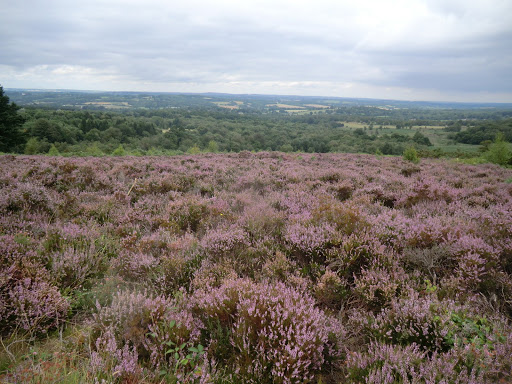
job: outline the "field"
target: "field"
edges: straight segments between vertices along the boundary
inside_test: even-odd
[[[237,154],[207,154],[191,156],[74,158],[0,155],[0,382],[5,383],[456,383],[504,383],[512,381],[512,170],[493,165],[469,165],[426,158],[416,165],[400,157],[342,154],[292,154],[244,151]]]
[[[291,105],[279,103],[275,103],[277,104],[267,104],[267,107],[275,107],[283,109],[288,109],[301,110],[306,108],[301,106],[295,105]]]
[[[218,106],[218,107],[233,110],[238,109],[240,104],[244,104],[242,103],[234,102],[236,103],[230,102],[214,102],[212,103]],[[236,105],[233,105],[234,104]]]
[[[88,102],[84,103],[85,105],[90,106],[103,107],[107,109],[121,109],[128,108],[132,107],[126,102],[103,102],[97,101],[99,102]]]

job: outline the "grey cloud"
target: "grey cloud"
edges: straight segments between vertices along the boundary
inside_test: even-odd
[[[178,83],[210,84],[235,81],[250,83],[320,82],[324,84],[361,83],[368,89],[372,87],[398,87],[412,89],[419,96],[424,89],[432,89],[450,94],[486,91],[512,94],[512,80],[508,70],[512,67],[512,28],[504,22],[502,12],[489,12],[482,16],[482,25],[474,25],[475,17],[483,3],[471,7],[462,1],[411,0],[414,9],[426,9],[427,15],[403,15],[438,24],[432,26],[432,38],[424,29],[429,25],[393,25],[402,19],[396,17],[387,24],[379,19],[364,20],[365,8],[348,2],[320,1],[316,10],[309,2],[288,2],[281,0],[263,5],[247,2],[247,12],[239,3],[222,0],[216,8],[211,2],[192,1],[191,5],[154,1],[148,3],[92,1],[86,4],[57,1],[47,2],[20,0],[8,4],[0,18],[0,65],[26,79],[36,67],[40,74],[50,70],[55,82],[80,81],[58,70],[59,66],[75,66],[91,70],[92,75],[103,74],[111,80],[106,85],[127,83],[131,85]],[[380,4],[377,0],[367,0],[369,9]],[[384,17],[394,16],[387,9]],[[381,25],[372,29],[373,20]]]

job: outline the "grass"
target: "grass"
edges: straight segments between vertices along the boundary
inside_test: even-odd
[[[34,342],[31,338],[21,334],[14,335],[7,339],[2,339],[0,346],[0,382],[4,384],[17,383],[32,383],[36,384],[51,383],[77,383],[92,382],[88,368],[88,342],[84,327],[70,326],[67,331],[54,332],[45,339]]]
[[[268,104],[265,106],[271,107],[275,107],[285,109],[298,109],[302,110],[306,108],[304,107],[300,107],[302,106],[284,104],[277,103],[275,104]]]
[[[234,103],[230,102],[213,102],[213,104],[214,104],[221,108],[229,109],[233,110],[235,109],[239,109],[240,102],[236,102],[235,101],[236,105],[231,105]],[[243,104],[242,102],[241,104]]]

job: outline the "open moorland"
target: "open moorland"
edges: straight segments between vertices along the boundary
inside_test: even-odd
[[[296,154],[243,151],[237,154],[210,154],[167,157],[113,157],[87,158],[1,155],[0,161],[0,382],[9,383],[508,383],[512,378],[512,170],[490,164],[469,165],[447,160],[425,159],[416,164],[399,157],[347,154]]]

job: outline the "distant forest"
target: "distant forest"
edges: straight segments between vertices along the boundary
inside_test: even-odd
[[[512,107],[507,105],[486,106],[472,105],[415,103],[352,99],[338,99],[234,95],[193,95],[112,93],[106,94],[68,92],[46,92],[12,91],[8,96],[21,107],[17,112],[23,123],[19,125],[20,140],[3,151],[31,154],[90,155],[154,155],[209,152],[268,151],[323,153],[330,152],[373,153],[388,155],[401,155],[407,147],[415,147],[423,157],[471,157],[486,149],[499,133],[505,141],[512,141]]]

